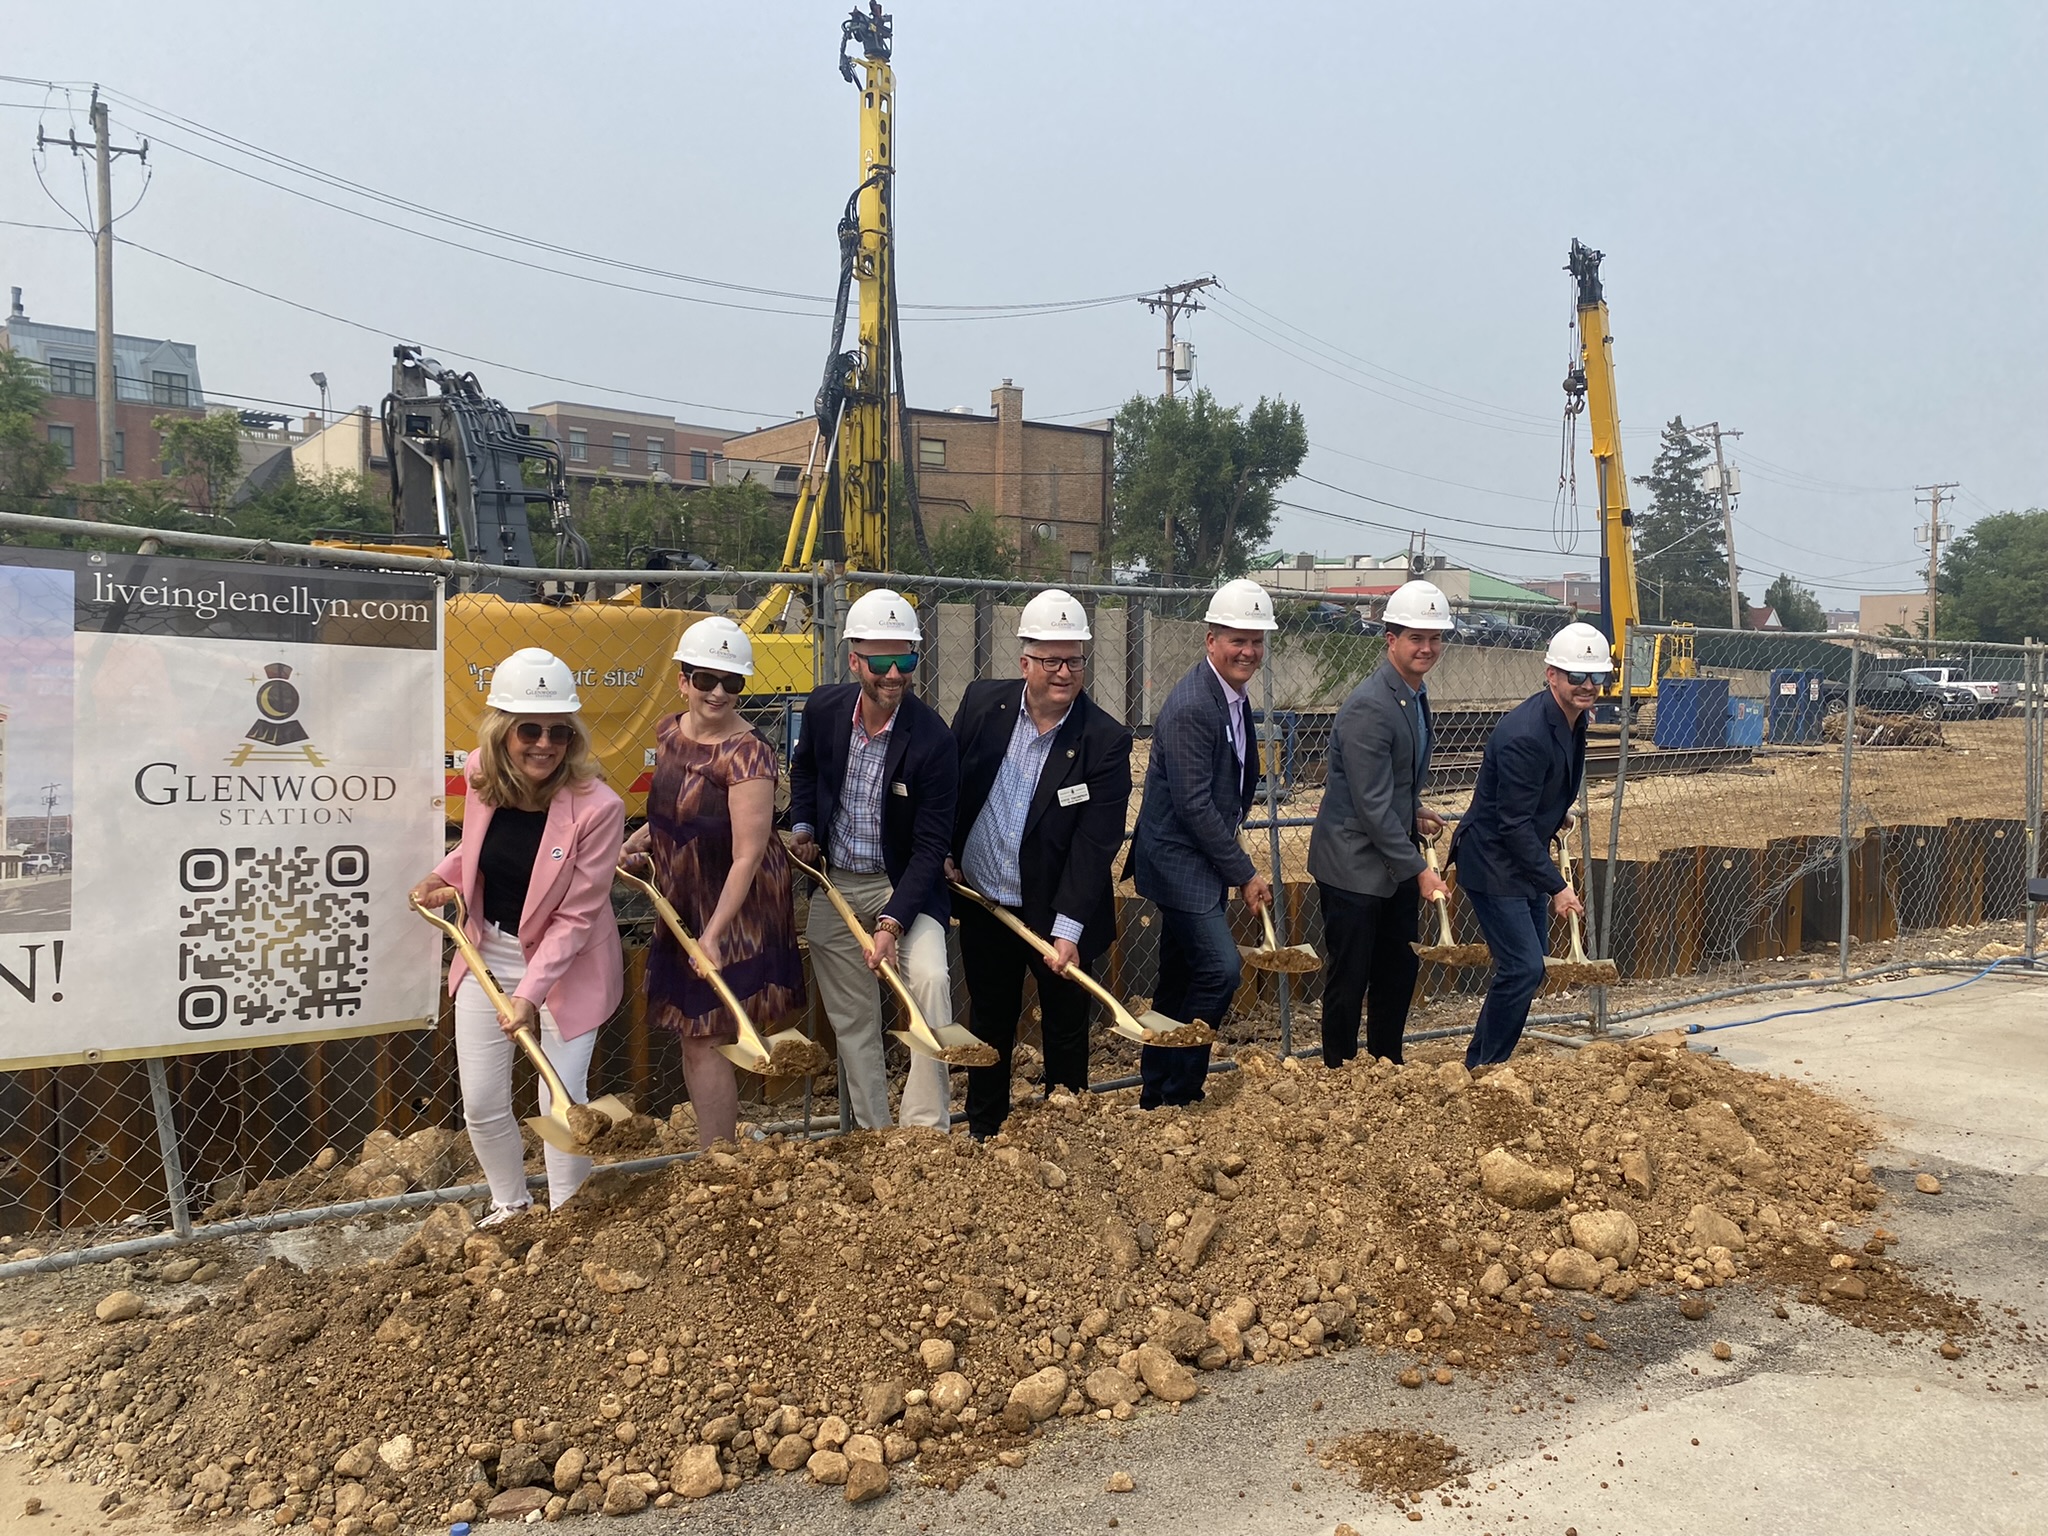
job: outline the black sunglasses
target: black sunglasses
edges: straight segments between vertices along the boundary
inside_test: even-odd
[[[1573,671],[1560,669],[1571,686],[1577,687],[1605,682],[1606,673]]]
[[[860,659],[867,668],[878,676],[886,676],[892,669],[906,677],[914,673],[919,663],[919,652],[911,651],[906,653],[886,655],[860,655]]]
[[[515,726],[515,734],[521,743],[529,746],[537,744],[545,737],[550,745],[565,746],[575,739],[575,728],[565,723],[556,723],[544,725],[536,721],[522,721]]]
[[[689,681],[697,690],[708,693],[721,689],[728,694],[737,697],[743,692],[745,681],[744,676],[706,670],[689,673]]]

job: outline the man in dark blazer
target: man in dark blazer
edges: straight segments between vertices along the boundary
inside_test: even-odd
[[[1421,901],[1434,899],[1444,886],[1419,851],[1418,838],[1434,836],[1443,823],[1420,801],[1434,743],[1425,677],[1440,657],[1454,621],[1443,591],[1418,579],[1396,589],[1385,606],[1386,660],[1348,696],[1335,717],[1324,793],[1311,835],[1307,870],[1318,884],[1327,950],[1321,1029],[1324,1062],[1333,1069],[1356,1057],[1362,1005],[1370,1055],[1399,1063],[1419,962],[1414,949]]]
[[[1254,915],[1272,900],[1271,886],[1239,844],[1238,834],[1252,803],[1258,768],[1246,688],[1263,663],[1267,634],[1276,628],[1270,597],[1252,581],[1235,579],[1215,592],[1206,615],[1205,657],[1177,683],[1156,718],[1130,865],[1139,895],[1156,903],[1162,917],[1158,984],[1152,1004],[1157,1011],[1180,1021],[1220,1025],[1240,982],[1241,962],[1224,906],[1230,887],[1238,887]],[[1141,1048],[1141,1107],[1190,1104],[1203,1097],[1210,1048],[1145,1047]]]
[[[1551,841],[1569,824],[1583,774],[1587,717],[1613,667],[1608,639],[1590,624],[1573,623],[1553,637],[1545,657],[1546,688],[1509,712],[1489,736],[1472,802],[1451,845],[1461,890],[1470,904],[1494,958],[1495,970],[1467,1052],[1468,1069],[1506,1061],[1517,1046],[1534,996],[1543,985],[1551,916],[1585,911],[1581,900],[1565,881],[1550,853]]]
[[[814,978],[836,1037],[843,1093],[856,1123],[864,1129],[891,1125],[877,971],[882,960],[896,962],[919,1009],[933,1024],[951,1024],[953,1012],[947,955],[948,894],[944,868],[952,835],[959,777],[954,736],[939,715],[908,691],[919,660],[921,629],[913,606],[897,593],[877,588],[862,595],[847,610],[845,629],[854,683],[823,685],[808,696],[791,762],[791,848],[808,863],[826,857],[833,882],[874,937],[872,960],[827,900],[813,900],[806,928]],[[950,1123],[949,1078],[944,1063],[914,1054],[900,1104],[901,1123],[946,1129]]]
[[[966,1108],[969,1131],[979,1139],[994,1135],[1009,1113],[1012,1057],[1026,971],[1037,980],[1047,1088],[1087,1088],[1091,997],[1064,973],[1094,961],[1115,941],[1114,862],[1123,838],[1130,791],[1131,732],[1092,701],[1083,688],[1091,632],[1085,607],[1068,593],[1053,588],[1027,602],[1019,622],[1021,678],[970,683],[953,721],[962,772],[951,859],[967,884],[1016,914],[1029,929],[1052,940],[1059,959],[1051,964],[976,903],[956,901],[961,957],[971,1004],[970,1028],[1001,1054],[995,1067],[968,1069]]]

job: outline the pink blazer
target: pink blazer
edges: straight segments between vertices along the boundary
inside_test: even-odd
[[[558,792],[551,802],[521,916],[518,938],[526,961],[526,973],[512,995],[548,1008],[565,1040],[596,1030],[617,1009],[623,994],[623,952],[609,897],[624,835],[624,807],[619,795],[598,780]],[[468,934],[479,941],[484,924],[478,893],[477,859],[494,810],[471,794],[467,802],[459,845],[435,868],[438,877],[461,892],[468,914]],[[469,968],[458,952],[450,967],[448,990],[452,994]]]

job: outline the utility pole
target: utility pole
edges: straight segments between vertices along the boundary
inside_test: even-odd
[[[1738,585],[1738,575],[1732,517],[1732,498],[1731,471],[1725,463],[1722,446],[1722,438],[1739,438],[1743,433],[1732,429],[1724,429],[1717,421],[1690,429],[1690,435],[1703,439],[1711,438],[1714,445],[1716,473],[1715,479],[1722,510],[1726,549],[1731,623],[1731,628],[1739,630],[1745,627]]]
[[[1189,369],[1181,370],[1182,354],[1176,350],[1175,325],[1179,314],[1197,312],[1206,307],[1193,297],[1200,291],[1217,285],[1214,275],[1163,287],[1155,294],[1141,298],[1139,302],[1165,317],[1165,345],[1159,354],[1158,366],[1165,372],[1165,395],[1168,400],[1175,398],[1176,379],[1191,373],[1192,351],[1188,350]],[[1172,585],[1175,554],[1175,515],[1170,506],[1166,512],[1164,585]]]
[[[114,357],[113,284],[113,216],[111,206],[111,162],[119,155],[133,155],[146,162],[148,140],[135,147],[115,147],[110,144],[109,110],[95,86],[90,109],[93,144],[83,144],[69,131],[63,140],[48,137],[38,129],[38,148],[66,147],[75,154],[92,153],[96,163],[97,216],[94,237],[96,252],[96,322],[97,344],[96,392],[99,482],[110,483],[115,474],[115,447],[117,387]]]
[[[1915,504],[1930,506],[1930,521],[1915,533],[1929,548],[1926,595],[1926,638],[1931,644],[1936,638],[1937,583],[1941,542],[1947,531],[1941,520],[1941,509],[1945,493],[1958,488],[1960,482],[1947,482],[1938,484],[1915,487],[1916,492],[1928,493],[1924,499],[1916,494]]]

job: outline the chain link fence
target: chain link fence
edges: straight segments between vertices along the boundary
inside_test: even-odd
[[[1617,963],[1621,986],[1550,1000],[1548,1019],[1606,1026],[1738,987],[1845,978],[1911,960],[1940,964],[2034,954],[2026,881],[2041,874],[2044,648],[1645,628],[1636,632],[1622,682],[1631,706],[1595,728],[1575,845],[1591,916],[1588,949]],[[0,1275],[317,1219],[364,1215],[485,1193],[464,1136],[446,1000],[439,1029],[286,1046],[0,1073]],[[844,581],[725,571],[550,573],[544,605],[464,593],[482,567],[196,536],[98,528],[91,537],[116,550],[153,538],[175,553],[287,563],[382,564],[444,577],[450,836],[460,815],[461,766],[496,661],[523,644],[545,644],[575,666],[609,780],[642,815],[658,721],[679,707],[671,655],[683,627],[706,612],[760,616],[759,670],[743,707],[786,764],[810,687],[845,677],[840,621],[857,588]],[[1325,946],[1307,855],[1338,706],[1384,657],[1384,642],[1355,611],[1275,590],[1279,627],[1250,695],[1258,715],[1260,788],[1243,841],[1275,883],[1279,942]],[[1205,590],[1106,585],[1071,588],[1091,611],[1090,696],[1135,734],[1130,826],[1136,823],[1154,720],[1175,683],[1203,658]],[[589,1090],[626,1095],[651,1118],[613,1166],[636,1170],[691,1153],[696,1139],[674,1041],[649,1025],[642,981],[654,916],[622,887],[613,897],[627,956],[626,1001],[600,1034]],[[1540,648],[1516,635],[1481,636],[1479,625],[1449,645],[1429,681],[1437,735],[1429,804],[1454,817],[1467,806],[1487,734],[1503,712],[1544,685]],[[1034,585],[894,576],[924,619],[918,696],[949,719],[971,681],[1019,676],[1017,621]],[[1292,1049],[1314,1037],[1321,978],[1248,972],[1222,1036]],[[812,1080],[743,1079],[742,1118],[758,1128],[827,1135],[843,1124],[831,1068]],[[1159,914],[1119,881],[1119,940],[1097,970],[1119,996],[1150,997],[1159,985]],[[1488,973],[1424,966],[1418,1034],[1467,1028]],[[1138,1051],[1098,1029],[1091,1074],[1101,1088],[1132,1080]],[[0,537],[76,529],[49,519],[0,518]],[[1033,1001],[1027,995],[1019,1073],[1036,1076]],[[816,993],[799,1027],[832,1042]],[[1459,942],[1479,934],[1454,892],[1450,911]],[[952,973],[957,1020],[969,1017],[956,948]],[[1262,937],[1233,903],[1242,943]],[[522,1062],[516,1092],[529,1105],[534,1087]]]

